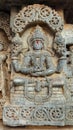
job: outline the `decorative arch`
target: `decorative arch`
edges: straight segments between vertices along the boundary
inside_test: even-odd
[[[9,22],[10,20],[9,15],[3,12],[0,12],[0,29],[4,30],[4,31],[6,34],[8,38],[8,40],[11,40],[10,31],[10,27]]]
[[[21,33],[25,28],[28,24],[30,24],[34,22],[43,22],[49,26],[54,32],[59,32],[59,31],[61,32],[63,28],[64,23],[62,19],[59,15],[55,10],[53,10],[47,6],[43,5],[35,4],[34,5],[30,5],[26,7],[25,7],[18,13],[14,19],[12,30],[13,32],[17,33],[17,32]]]

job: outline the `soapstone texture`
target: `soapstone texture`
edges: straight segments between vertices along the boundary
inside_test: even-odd
[[[73,125],[73,24],[66,24],[64,17],[63,10],[55,10],[48,6],[43,4],[31,4],[33,5],[24,6],[18,9],[15,7],[11,9],[10,15],[4,12],[0,12],[0,118],[3,120],[3,124],[13,127],[17,126],[34,125],[51,125],[58,126]]]

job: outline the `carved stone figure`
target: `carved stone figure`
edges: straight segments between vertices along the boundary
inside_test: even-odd
[[[44,38],[45,38],[41,31],[39,26],[37,26],[30,39],[28,44],[32,44],[31,45],[32,50],[27,52],[24,56],[23,62],[20,64],[17,58],[13,59],[13,65],[16,72],[20,72],[24,74],[29,74],[33,76],[38,76],[36,77],[41,76],[45,76],[50,75],[56,72],[54,71],[56,70],[55,67],[52,62],[52,58],[49,53],[45,50],[44,49]],[[21,49],[20,47],[17,51],[18,54],[20,49],[21,51]]]
[[[40,26],[36,26],[32,34],[28,37],[30,39],[27,39],[30,50],[25,53],[23,57],[22,62],[20,62],[19,58],[18,60],[18,56],[22,50],[22,43],[21,39],[18,34],[16,36],[13,40],[13,42],[14,46],[16,42],[17,45],[16,45],[17,49],[13,50],[12,55],[12,64],[15,72],[17,73],[21,73],[25,75],[29,75],[30,78],[32,75],[33,80],[32,80],[29,78],[28,77],[23,79],[24,78],[16,78],[13,80],[13,84],[16,86],[20,84],[24,86],[24,87],[27,86],[29,87],[29,79],[30,81],[31,86],[34,82],[35,85],[34,86],[35,92],[39,92],[42,91],[42,88],[46,87],[48,88],[48,92],[45,97],[45,98],[49,98],[51,91],[53,85],[55,85],[55,84],[54,80],[52,85],[51,79],[45,76],[50,76],[54,74],[55,72],[56,74],[56,68],[54,64],[53,65],[52,57],[49,52],[45,50],[44,43],[45,39],[45,35],[42,31],[41,27]],[[57,86],[61,86],[61,85],[63,86],[64,85],[64,81],[62,81],[62,78],[60,83],[57,82]],[[34,101],[36,99],[34,99],[36,94],[35,94],[32,100]],[[40,80],[40,77],[42,77],[44,78]],[[18,43],[19,45],[19,47],[17,47]],[[42,100],[41,102],[43,102]],[[30,97],[31,99],[31,96]]]
[[[62,19],[58,13],[47,6],[43,5],[36,4],[34,5],[25,6],[19,13],[15,12],[17,13],[13,20],[13,12],[11,18],[12,22],[11,23],[12,37],[11,41],[12,41],[11,45],[9,46],[11,50],[10,59],[8,62],[9,74],[10,78],[8,83],[10,96],[9,94],[9,101],[7,101],[3,108],[3,122],[5,125],[14,126],[37,125],[56,125],[60,126],[69,125],[73,125],[73,117],[71,116],[73,113],[72,109],[73,107],[73,53],[73,38],[69,33],[66,39],[66,33],[63,32],[70,30],[73,35],[73,31],[69,29],[65,28],[64,23]],[[1,69],[5,63],[8,57],[7,57],[4,52],[4,56],[2,52],[1,58],[0,56]],[[0,48],[2,51],[3,47],[2,44],[1,44]],[[67,40],[68,36],[70,40]],[[9,53],[7,49],[8,55],[9,55],[10,51]],[[3,79],[5,77],[1,75]]]
[[[60,72],[64,71],[64,72],[67,76],[69,73],[67,66],[67,55],[68,53],[66,47],[65,40],[60,33],[57,33],[55,37],[54,44],[54,49],[56,53],[57,54],[59,59],[58,60],[57,72],[60,73]]]

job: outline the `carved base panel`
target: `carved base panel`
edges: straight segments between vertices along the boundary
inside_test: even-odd
[[[73,125],[73,103],[68,103],[66,106],[66,125]]]
[[[61,105],[49,104],[48,106],[44,105],[40,105],[36,106],[37,105],[31,106],[32,105],[28,106],[24,106],[8,105],[4,107],[3,116],[3,121],[5,125],[12,126],[18,126],[33,125],[51,125],[64,126],[65,124],[65,109],[63,104]]]

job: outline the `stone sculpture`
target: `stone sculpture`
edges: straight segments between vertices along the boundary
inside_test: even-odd
[[[7,102],[8,98],[8,91],[7,93],[8,89],[8,79],[7,79],[9,67],[8,66],[8,62],[7,64],[9,54],[8,54],[7,50],[8,52],[8,44],[10,43],[8,43],[10,39],[10,35],[9,22],[9,17],[6,13],[2,12],[0,12],[0,119],[2,119],[2,113],[4,104]]]
[[[56,125],[60,126],[69,125],[73,125],[73,109],[72,111],[73,105],[73,85],[72,87],[73,81],[73,41],[72,36],[70,39],[70,34],[68,34],[68,36],[70,40],[66,40],[66,36],[64,34],[65,31],[68,32],[64,26],[64,22],[59,14],[54,10],[53,10],[47,6],[43,5],[36,4],[34,5],[30,5],[25,7],[18,13],[17,14],[12,21],[11,26],[11,36],[9,35],[10,30],[8,27],[7,37],[8,35],[8,40],[11,40],[11,43],[7,49],[6,53],[1,53],[1,52],[3,48],[2,44],[0,44],[0,64],[1,78],[3,78],[2,82],[1,83],[5,84],[4,80],[3,71],[4,71],[3,66],[7,65],[7,67],[6,71],[8,72],[5,76],[6,77],[8,73],[9,79],[5,78],[6,79],[7,85],[9,88],[9,95],[7,95],[3,85],[2,90],[3,96],[7,96],[7,100],[3,106],[3,122],[5,125],[14,126],[36,125]],[[70,30],[72,35],[73,30],[67,29]],[[4,30],[3,27],[1,28],[5,31],[6,29]]]

